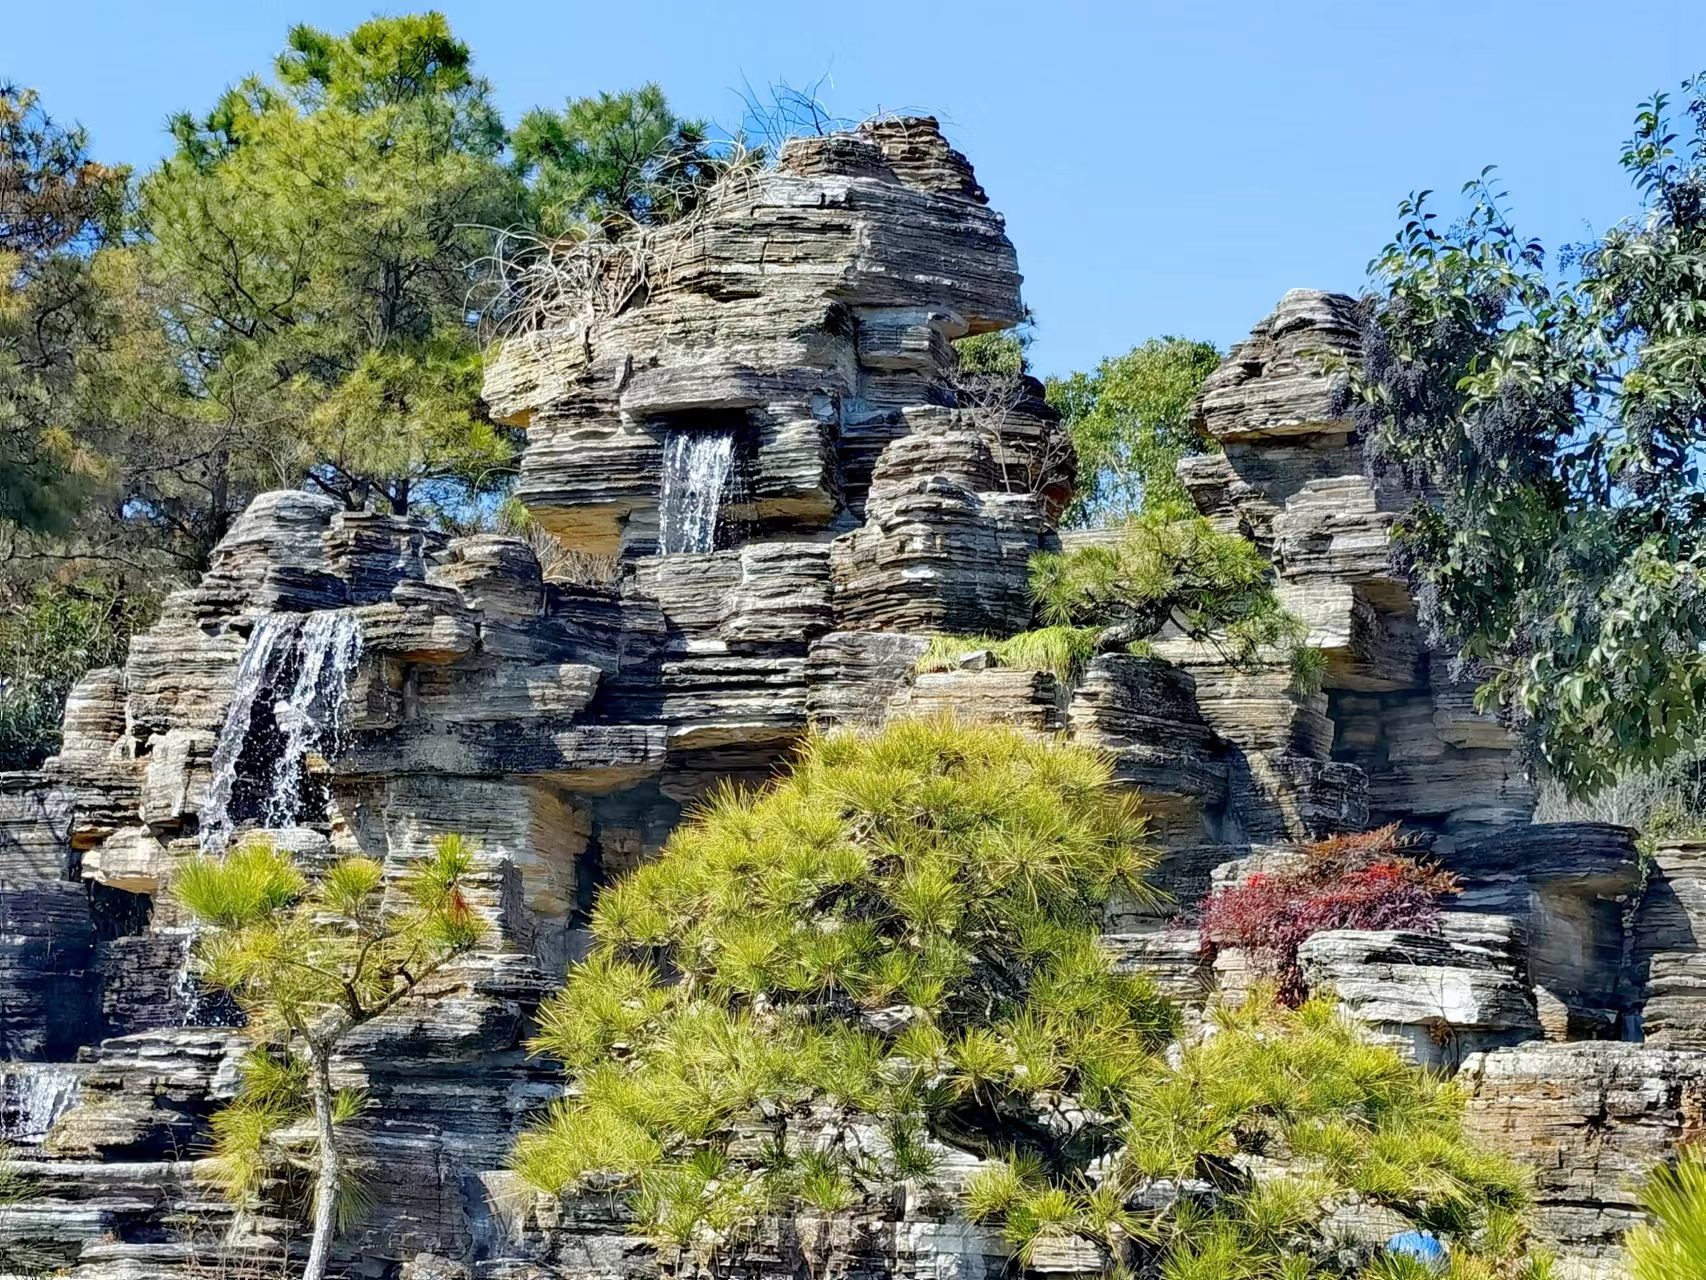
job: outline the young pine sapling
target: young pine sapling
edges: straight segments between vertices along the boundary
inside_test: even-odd
[[[485,928],[463,893],[473,866],[473,847],[464,837],[440,836],[431,854],[415,861],[389,895],[383,865],[364,856],[341,859],[312,884],[290,855],[261,837],[244,842],[221,858],[199,857],[181,868],[172,885],[177,900],[206,932],[197,947],[198,974],[208,985],[230,993],[244,1012],[258,1048],[245,1065],[243,1092],[214,1120],[216,1169],[228,1195],[242,1199],[256,1192],[267,1169],[266,1148],[280,1129],[311,1116],[316,1140],[312,1238],[303,1280],[323,1280],[347,1175],[336,1127],[360,1109],[360,1095],[331,1086],[331,1061],[352,1032],[421,992],[423,982],[480,943]]]

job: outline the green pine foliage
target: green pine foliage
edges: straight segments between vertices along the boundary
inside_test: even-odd
[[[256,1047],[243,1064],[241,1090],[212,1120],[212,1152],[200,1171],[237,1205],[250,1206],[279,1168],[295,1165],[313,1172],[314,1239],[305,1276],[323,1277],[333,1229],[347,1226],[364,1205],[364,1185],[338,1134],[366,1105],[364,1093],[332,1084],[332,1062],[347,1036],[417,994],[421,983],[480,944],[486,929],[464,894],[476,860],[471,842],[453,835],[438,838],[431,853],[414,861],[392,884],[378,861],[358,856],[339,859],[312,882],[294,860],[263,837],[249,838],[220,857],[200,856],[186,862],[172,875],[171,894],[203,931],[194,948],[196,971],[202,981],[235,997]]]
[[[1116,542],[1036,555],[1031,562],[1031,589],[1041,620],[1051,628],[1104,628],[1096,647],[1107,649],[1154,637],[1170,624],[1186,636],[1209,644],[1237,664],[1278,657],[1291,662],[1298,684],[1311,691],[1320,684],[1324,655],[1306,645],[1307,627],[1281,606],[1273,590],[1271,565],[1249,540],[1219,531],[1207,518],[1146,514],[1125,521]]]
[[[522,117],[512,137],[516,164],[527,178],[540,229],[547,235],[567,233],[590,221],[617,235],[634,225],[652,225],[675,220],[691,212],[722,169],[722,150],[711,145],[707,123],[679,118],[670,109],[662,89],[655,82],[635,90],[571,99],[560,113],[536,107]]]
[[[633,1191],[642,1230],[659,1243],[713,1254],[766,1213],[791,1204],[842,1205],[930,1167],[922,1133],[942,1125],[1002,1136],[997,1114],[1050,1090],[1100,1088],[1137,1070],[1173,1033],[1175,1016],[1145,979],[1115,975],[1096,941],[1102,900],[1116,890],[1141,895],[1149,857],[1139,813],[1109,790],[1109,763],[1090,751],[1035,741],[1007,728],[915,720],[870,737],[835,735],[810,740],[789,776],[757,796],[724,790],[672,837],[661,858],[604,891],[593,916],[598,948],[543,1010],[536,1048],[563,1062],[574,1088],[516,1147],[514,1165],[529,1183],[549,1192],[617,1184]],[[828,1117],[875,1116],[886,1138],[881,1156],[832,1152],[833,1168],[806,1161],[800,1137]],[[771,1131],[776,1158],[765,1168],[732,1167],[725,1159],[732,1126],[755,1121]]]
[[[1648,1224],[1635,1228],[1626,1238],[1626,1263],[1630,1280],[1676,1280],[1681,1277],[1706,1275],[1706,1160],[1697,1149],[1684,1149],[1674,1166],[1662,1166],[1649,1177],[1641,1198],[1650,1220]]]
[[[1101,1243],[1117,1267],[1148,1257],[1168,1280],[1253,1280],[1345,1274],[1321,1225],[1332,1208],[1356,1197],[1385,1206],[1450,1239],[1460,1280],[1544,1280],[1544,1261],[1525,1257],[1523,1174],[1465,1141],[1459,1090],[1366,1040],[1325,1001],[1287,1010],[1267,994],[1215,1012],[1216,1034],[1162,1053],[1178,1019],[1145,979],[1113,973],[1097,938],[1107,894],[1146,895],[1142,818],[1110,786],[1109,763],[1096,753],[997,726],[907,720],[870,735],[840,733],[812,738],[789,775],[759,793],[721,792],[672,837],[659,859],[604,890],[594,911],[595,949],[542,1010],[535,1049],[563,1063],[571,1087],[517,1143],[512,1163],[528,1184],[550,1194],[625,1192],[639,1232],[659,1247],[709,1263],[776,1214],[817,1221],[876,1202],[899,1181],[931,1179],[942,1142],[987,1158],[962,1191],[968,1216],[1000,1227],[1022,1264],[1062,1234]],[[1142,1208],[1135,1192],[1161,1178],[1214,1189],[1165,1208]],[[1064,1101],[1082,1111],[1085,1123],[1068,1134],[1039,1122],[1044,1108]],[[1286,1160],[1286,1177],[1252,1179],[1247,1168],[1260,1157]]]

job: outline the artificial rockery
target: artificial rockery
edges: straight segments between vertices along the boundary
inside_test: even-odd
[[[591,947],[598,891],[646,865],[720,785],[769,779],[812,732],[957,718],[1075,744],[1146,819],[1151,893],[1117,893],[1095,923],[1112,973],[1169,996],[1179,1013],[1143,1013],[1142,1036],[1193,1038],[1210,1001],[1250,986],[1239,950],[1204,951],[1195,922],[1207,894],[1290,864],[1302,843],[1397,823],[1457,885],[1430,928],[1319,931],[1298,948],[1302,979],[1377,1043],[1454,1076],[1466,1137],[1534,1168],[1532,1223],[1568,1274],[1592,1275],[1638,1216],[1638,1179],[1706,1126],[1706,847],[1662,843],[1643,867],[1628,829],[1532,822],[1533,793],[1513,741],[1424,637],[1388,554],[1391,523],[1415,496],[1366,478],[1344,384],[1359,355],[1361,321],[1348,297],[1290,292],[1207,381],[1195,414],[1210,449],[1179,466],[1201,515],[1268,557],[1279,602],[1321,653],[1317,686],[1278,655],[1239,653],[1179,628],[1032,668],[981,642],[944,661],[942,636],[1010,637],[1035,625],[1031,560],[1116,535],[1056,532],[1075,480],[1071,449],[1034,383],[969,396],[956,380],[955,339],[1012,327],[1024,318],[1015,252],[968,165],[927,119],[896,119],[786,144],[773,167],[731,175],[688,221],[541,264],[486,377],[491,411],[528,432],[518,494],[538,524],[599,571],[547,578],[528,542],[489,534],[451,539],[419,523],[293,491],[262,495],[235,524],[199,585],[176,593],[121,667],[90,673],[69,699],[62,752],[39,773],[0,776],[0,1133],[28,1172],[30,1195],[0,1209],[0,1236],[84,1280],[186,1276],[205,1266],[276,1271],[302,1241],[303,1162],[285,1159],[241,1211],[198,1174],[214,1114],[237,1094],[249,1045],[237,1008],[201,982],[200,929],[169,891],[175,869],[265,831],[310,877],[344,857],[373,858],[397,879],[450,835],[477,851],[463,885],[484,941],[342,1047],[333,1083],[367,1091],[352,1128],[366,1203],[337,1240],[332,1270],[373,1277],[643,1276],[700,1264],[635,1231],[636,1207],[608,1183],[541,1172],[515,1144],[565,1105],[563,1064],[580,1044],[571,1001],[541,1006]],[[701,1262],[726,1272],[978,1277],[1009,1272],[1102,1272],[1113,1260],[1078,1208],[1019,1256],[1004,1224],[1038,1172],[944,1128],[864,1133],[884,1151],[916,1145],[890,1195],[848,1198],[837,1170],[820,1168],[814,1215],[771,1215]],[[1102,1224],[1196,1201],[1212,1217],[1215,1189],[1172,1171],[1140,1182]],[[1322,1232],[1375,1244],[1407,1222],[1375,1195],[1338,1200]],[[1096,1119],[1081,1098],[1027,1116],[1061,1144]],[[1198,1081],[1233,1079],[1239,1023],[1225,1012]],[[1272,1152],[1228,1156],[1247,1183],[1284,1173]],[[928,1005],[902,992],[885,1035]],[[1155,1265],[1137,1241],[1126,1265]]]

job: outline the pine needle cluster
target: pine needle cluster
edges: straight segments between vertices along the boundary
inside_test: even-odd
[[[1150,856],[1140,813],[1110,789],[1109,762],[1089,750],[1037,742],[1007,728],[924,720],[897,724],[874,736],[839,734],[811,739],[789,776],[759,795],[723,790],[671,838],[661,858],[603,892],[593,919],[598,948],[543,1010],[536,1048],[563,1062],[573,1088],[516,1147],[515,1168],[546,1192],[615,1185],[632,1189],[642,1228],[659,1243],[710,1254],[776,1208],[849,1205],[888,1183],[929,1172],[928,1130],[947,1128],[999,1142],[1007,1115],[1022,1116],[1042,1094],[1099,1094],[1142,1071],[1175,1029],[1175,1015],[1146,979],[1115,974],[1097,941],[1101,903],[1116,889],[1141,896]],[[759,1137],[774,1155],[758,1168],[730,1165],[725,1153],[739,1133]],[[875,1147],[853,1149],[855,1124],[875,1121],[883,1137]]]
[[[1041,620],[1050,627],[1100,628],[1096,648],[1104,651],[1155,637],[1170,626],[1189,638],[1208,643],[1236,665],[1277,658],[1290,662],[1298,684],[1311,692],[1319,686],[1324,656],[1306,644],[1308,627],[1282,607],[1273,589],[1272,567],[1253,542],[1221,531],[1204,517],[1173,519],[1164,514],[1145,514],[1126,521],[1116,542],[1039,555],[1031,559],[1031,589]]]
[[[1369,1200],[1450,1238],[1459,1280],[1544,1280],[1544,1263],[1525,1260],[1524,1179],[1509,1162],[1477,1152],[1463,1136],[1457,1090],[1367,1041],[1324,1002],[1288,1010],[1269,994],[1217,1013],[1215,1034],[1171,1049],[1177,1017],[1145,978],[1114,973],[1099,942],[1102,903],[1113,890],[1146,896],[1142,815],[1109,786],[1109,763],[1098,754],[997,726],[923,720],[811,739],[790,774],[760,793],[721,792],[673,836],[659,859],[604,890],[594,913],[595,950],[543,1009],[535,1049],[563,1063],[570,1087],[515,1147],[513,1167],[546,1194],[626,1193],[640,1234],[704,1265],[778,1215],[806,1222],[878,1203],[898,1182],[930,1180],[944,1145],[986,1157],[962,1191],[967,1215],[1000,1228],[1025,1266],[1049,1240],[1077,1236],[1103,1247],[1112,1268],[1151,1262],[1167,1280],[1255,1280],[1358,1275],[1369,1253],[1342,1265],[1322,1225],[1336,1203]],[[1168,1206],[1147,1193],[1167,1184],[1194,1189]],[[1265,1158],[1284,1160],[1284,1178],[1262,1175]]]
[[[1626,1239],[1626,1263],[1630,1280],[1676,1280],[1680,1277],[1706,1275],[1706,1157],[1696,1148],[1685,1149],[1675,1165],[1657,1168],[1643,1189],[1642,1203],[1649,1216],[1649,1223],[1632,1231]]]
[[[198,976],[210,986],[229,992],[243,1011],[255,1048],[244,1061],[239,1094],[212,1119],[212,1150],[202,1170],[235,1204],[253,1206],[274,1179],[294,1166],[314,1172],[315,1239],[308,1266],[309,1280],[324,1274],[326,1250],[334,1227],[345,1227],[364,1209],[364,1186],[337,1133],[366,1107],[363,1091],[332,1086],[331,1064],[346,1036],[419,993],[420,984],[480,943],[486,928],[463,893],[475,863],[472,843],[457,835],[439,837],[432,850],[391,883],[381,862],[362,857],[341,858],[314,880],[263,835],[247,839],[220,857],[196,857],[180,867],[172,879],[172,894],[203,931],[194,948]]]

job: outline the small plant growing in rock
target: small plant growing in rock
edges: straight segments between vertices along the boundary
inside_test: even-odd
[[[1290,662],[1299,685],[1312,692],[1319,684],[1323,657],[1306,643],[1308,627],[1281,606],[1272,586],[1272,566],[1249,540],[1217,530],[1206,518],[1172,519],[1161,513],[1128,519],[1117,542],[1034,556],[1031,563],[1031,589],[1041,620],[1050,627],[1097,628],[1093,651],[1112,652],[1157,636],[1170,624],[1188,637],[1211,645],[1239,665],[1277,654]]]
[[[360,1112],[365,1098],[357,1091],[333,1088],[332,1061],[350,1033],[421,993],[421,983],[479,944],[485,928],[463,893],[473,867],[473,848],[463,837],[443,836],[430,855],[414,862],[388,896],[384,866],[363,856],[341,859],[313,884],[290,856],[263,838],[250,839],[221,857],[197,857],[178,871],[171,888],[177,900],[207,932],[196,947],[202,980],[236,998],[258,1047],[245,1061],[240,1095],[215,1117],[212,1174],[231,1198],[248,1201],[280,1158],[282,1131],[311,1121],[314,1156],[313,1230],[304,1280],[323,1280],[334,1230],[359,1206],[360,1188],[344,1156],[337,1129]]]
[[[1277,871],[1257,873],[1241,883],[1214,891],[1202,907],[1202,935],[1206,948],[1236,947],[1248,953],[1259,968],[1276,982],[1280,1000],[1295,1007],[1308,995],[1297,956],[1300,947],[1313,933],[1331,929],[1397,929],[1428,932],[1438,925],[1440,898],[1458,892],[1456,881],[1448,872],[1407,856],[1395,823],[1372,832],[1333,837],[1304,847],[1296,864]]]

